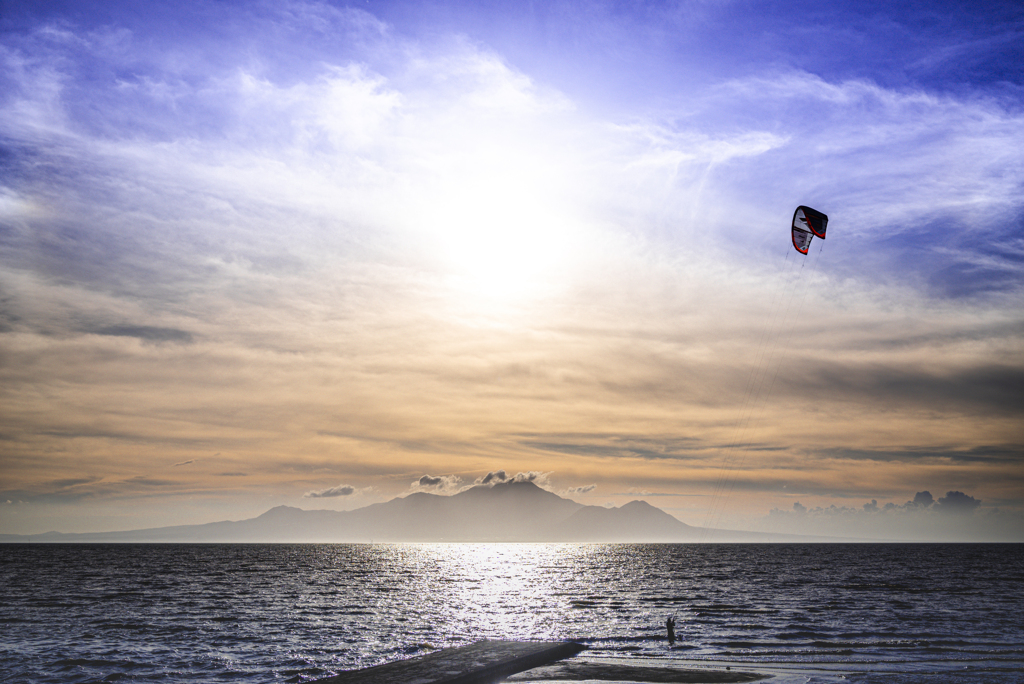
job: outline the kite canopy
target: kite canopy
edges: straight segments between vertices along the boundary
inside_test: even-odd
[[[825,240],[828,216],[807,206],[800,205],[795,211],[792,223],[792,238],[793,244],[797,251],[803,254],[807,254],[814,235]]]

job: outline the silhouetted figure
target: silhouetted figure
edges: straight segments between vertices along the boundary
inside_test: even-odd
[[[669,616],[666,620],[666,627],[668,639],[670,646],[675,644],[675,620],[674,616]]]

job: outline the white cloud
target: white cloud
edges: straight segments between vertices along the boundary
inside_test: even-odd
[[[479,477],[475,480],[474,485],[492,485],[513,482],[531,482],[543,488],[548,488],[551,472],[540,472],[536,471],[520,472],[513,476],[509,476],[505,470],[490,471],[484,476]]]
[[[345,497],[354,495],[360,490],[350,485],[341,484],[339,485],[319,490],[308,491],[302,495],[305,498],[324,498]]]
[[[558,493],[562,496],[572,498],[570,497],[588,494],[597,488],[597,484],[591,484],[589,485],[570,487]]]
[[[942,215],[963,220],[963,230],[986,232],[1001,224],[1019,205],[1019,189],[1024,178],[1024,171],[1012,152],[1024,143],[1024,116],[993,99],[932,94],[917,90],[902,91],[887,89],[867,81],[828,82],[814,75],[793,72],[735,80],[722,85],[705,103],[704,120],[726,113],[716,126],[741,126],[750,121],[782,132],[788,142],[771,161],[776,176],[758,184],[758,199],[763,201],[763,190],[786,193],[784,183],[827,201],[840,212],[835,217],[842,235],[869,235],[876,238],[913,229]]]
[[[432,476],[427,473],[417,480],[411,483],[410,488],[415,491],[428,491],[445,495],[456,493],[465,487],[463,481],[459,476],[455,475]]]

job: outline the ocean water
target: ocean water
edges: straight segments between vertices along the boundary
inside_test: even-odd
[[[587,658],[613,658],[658,665],[727,665],[775,673],[777,681],[950,682],[1024,682],[1024,545],[637,545],[610,544],[182,545],[36,545],[0,545],[0,682],[299,682],[482,639],[573,639],[588,645]],[[679,641],[671,648],[665,639],[664,620],[675,614]]]

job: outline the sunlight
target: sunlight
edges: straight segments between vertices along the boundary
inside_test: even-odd
[[[486,631],[474,636],[498,639],[558,639],[557,613],[535,610],[538,606],[560,603],[566,611],[570,608],[568,598],[561,595],[557,574],[550,569],[593,553],[590,546],[569,544],[486,544],[428,544],[415,546],[418,562],[431,566],[443,566],[449,579],[445,589],[444,604],[453,610],[451,624],[472,626]]]
[[[443,266],[461,294],[506,299],[533,295],[545,291],[564,273],[573,254],[572,245],[580,229],[564,209],[559,194],[565,187],[565,175],[550,159],[541,159],[539,155],[502,146],[474,153],[432,185],[411,219],[436,247]]]

